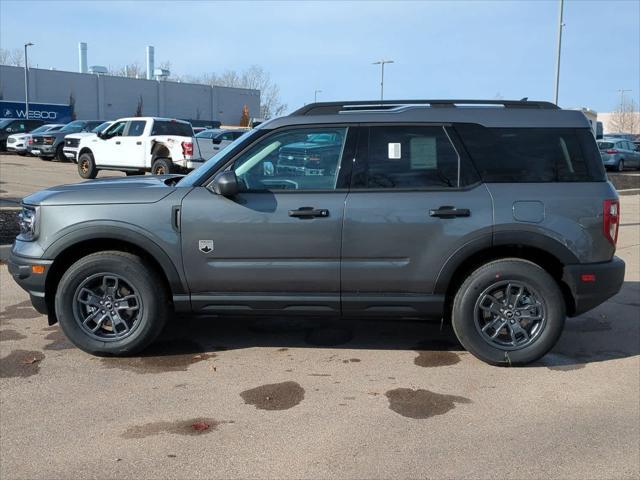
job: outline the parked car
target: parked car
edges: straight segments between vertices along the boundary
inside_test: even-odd
[[[64,124],[45,124],[28,133],[23,133],[13,134],[8,137],[6,146],[8,151],[16,153],[20,155],[26,155],[28,152],[28,147],[32,142],[32,137],[34,134],[38,134],[57,131],[64,127]]]
[[[29,153],[35,156],[39,156],[43,160],[50,160],[55,159],[59,161],[63,161],[67,159],[63,152],[64,146],[64,138],[70,134],[82,132],[89,132],[102,123],[101,121],[93,120],[77,120],[69,123],[59,130],[54,132],[49,132],[32,136],[32,144],[28,146]]]
[[[83,137],[94,136],[103,131],[115,122],[112,121],[106,121],[97,126],[89,132],[83,132],[67,135],[64,140],[63,152],[66,158],[77,164],[77,154],[80,141]]]
[[[10,135],[18,133],[28,133],[44,124],[44,121],[40,120],[36,120],[28,119],[30,120],[18,119],[0,119],[0,151],[7,151],[7,140]]]
[[[235,140],[244,134],[248,129],[236,129],[232,130],[226,129],[207,129],[195,135],[202,158],[209,159]]]
[[[597,142],[602,158],[603,163],[606,168],[613,169],[621,173],[626,168],[640,168],[640,153],[634,143],[628,140],[624,139],[609,137],[605,137],[604,139]]]
[[[197,168],[203,163],[190,123],[173,119],[146,117],[135,117],[116,120],[110,127],[95,136],[81,138],[78,148],[78,171],[81,178],[94,179],[100,170],[115,170],[122,171],[129,175],[137,175],[149,171],[154,174],[165,174]]]
[[[328,131],[321,134],[309,134],[301,136],[300,141],[286,145],[279,149],[277,162],[275,167],[278,174],[297,176],[307,176],[311,175],[326,176],[330,176],[333,168],[336,168],[334,157],[339,154],[344,138],[339,129],[335,131]]]
[[[245,134],[188,176],[171,175],[105,179],[51,188],[24,198],[20,230],[8,262],[13,278],[28,292],[35,308],[56,323],[76,346],[95,355],[131,355],[144,349],[156,338],[173,311],[217,315],[307,315],[333,317],[433,318],[450,321],[461,344],[481,360],[498,365],[522,365],[539,359],[557,343],[567,316],[583,314],[617,293],[623,284],[625,263],[614,256],[620,219],[618,195],[606,176],[595,140],[583,114],[544,102],[416,100],[404,103],[385,101],[310,104],[285,117],[271,120]],[[273,168],[282,152],[305,139],[331,136],[333,166],[309,174]]]

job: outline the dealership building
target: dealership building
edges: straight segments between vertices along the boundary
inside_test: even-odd
[[[64,122],[76,119],[109,120],[133,116],[155,116],[184,119],[203,126],[218,121],[224,125],[239,125],[244,106],[248,108],[250,117],[260,117],[260,92],[255,90],[184,83],[165,80],[160,77],[145,79],[114,76],[103,73],[74,72],[28,68],[30,118],[41,118],[49,121]],[[25,74],[23,67],[0,65],[0,118],[24,118]]]

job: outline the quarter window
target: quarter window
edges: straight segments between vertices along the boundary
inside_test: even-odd
[[[294,190],[334,190],[336,186],[346,136],[348,128],[337,127],[333,128],[315,128],[290,130],[268,136],[260,141],[237,159],[232,166],[246,190],[255,191]],[[328,135],[332,141],[317,141],[317,135]]]
[[[368,155],[358,158],[358,168],[354,177],[354,188],[384,188],[395,189],[418,188],[446,188],[458,186],[458,178],[459,158],[443,127],[431,126],[383,126],[369,128]]]

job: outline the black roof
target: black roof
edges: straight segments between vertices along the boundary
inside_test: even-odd
[[[553,103],[542,101],[532,101],[524,100],[386,100],[327,102],[312,103],[295,111],[288,116],[278,118],[265,123],[259,128],[273,128],[290,125],[320,124],[387,123],[475,123],[490,127],[539,127],[562,128],[589,128],[589,124],[582,111],[570,110],[563,110]]]

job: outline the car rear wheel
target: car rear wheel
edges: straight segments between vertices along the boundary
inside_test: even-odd
[[[81,177],[87,179],[93,179],[97,176],[98,170],[95,165],[95,162],[92,154],[87,152],[81,154],[78,160],[78,172]]]
[[[130,355],[141,351],[155,339],[164,326],[170,306],[166,290],[158,285],[158,274],[139,257],[129,253],[114,251],[106,251],[89,255],[77,261],[63,274],[58,287],[55,303],[55,310],[63,331],[72,343],[82,350],[95,355]]]
[[[452,324],[458,339],[467,350],[480,359],[493,365],[516,366],[534,362],[546,354],[556,343],[563,329],[566,314],[564,299],[556,282],[542,267],[525,260],[512,258],[493,261],[484,265],[473,272],[461,286],[455,296],[452,311]]]
[[[174,173],[175,167],[170,158],[158,158],[153,162],[151,172],[154,175],[163,175],[167,174]]]

